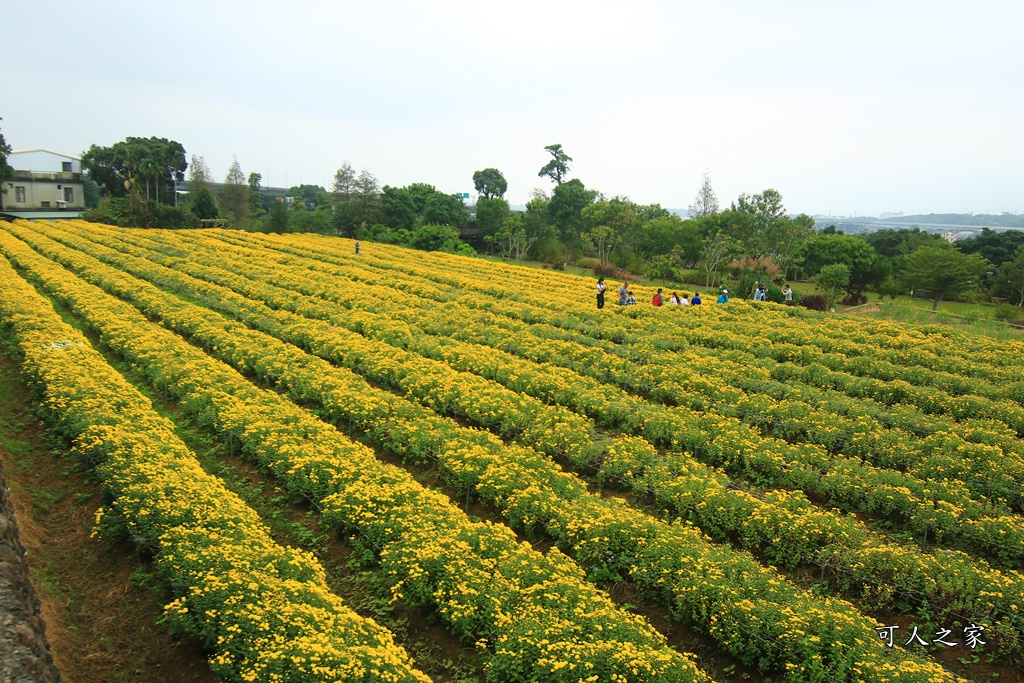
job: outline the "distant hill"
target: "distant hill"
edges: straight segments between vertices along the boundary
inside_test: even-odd
[[[894,216],[878,221],[880,223],[902,224],[915,223],[933,225],[946,225],[992,227],[1024,228],[1024,214],[1002,214],[998,215],[986,214],[932,214],[922,215],[912,215]]]

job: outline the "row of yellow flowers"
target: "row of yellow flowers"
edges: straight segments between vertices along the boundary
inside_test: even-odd
[[[143,317],[136,309],[101,292],[0,230],[0,248],[72,309],[88,325],[95,328],[109,347],[129,359],[159,387],[167,387],[196,418],[237,437],[246,453],[268,466],[294,494],[306,496],[322,507],[323,519],[333,528],[358,531],[379,552],[380,570],[396,598],[411,606],[432,605],[456,632],[492,649],[487,668],[490,681],[538,680],[575,682],[582,680],[663,681],[709,681],[692,660],[665,645],[664,638],[643,619],[615,607],[608,597],[586,582],[580,569],[556,550],[544,555],[517,541],[508,527],[472,522],[444,496],[419,485],[404,470],[377,462],[370,449],[345,438],[333,428],[271,391],[257,389],[236,372]],[[88,259],[57,247],[22,223],[9,228],[44,252],[88,271],[88,278],[123,282],[130,296],[140,302],[161,292]],[[249,345],[229,329],[217,337],[224,345],[210,352],[291,380],[290,360]],[[219,314],[187,304],[166,301],[176,325],[195,325],[213,334]],[[324,391],[347,403],[356,396],[343,384],[317,372],[300,373],[307,391]],[[371,398],[350,406],[372,425],[389,405]],[[394,439],[419,440],[414,423],[389,434]]]
[[[893,323],[877,322],[867,325],[862,321],[840,318],[824,320],[819,316],[773,305],[733,301],[755,310],[775,339],[797,346],[815,345],[822,351],[857,356],[865,353],[888,364],[887,369],[901,370],[913,365],[946,373],[948,381],[957,382],[963,375],[990,379],[999,390],[1005,382],[1017,382],[1017,400],[1022,399],[1020,382],[1022,343],[981,339],[939,326],[910,327]],[[416,252],[406,255],[407,250],[375,244],[360,256],[361,263],[373,262],[388,269],[401,269],[413,275],[429,271],[434,281],[452,284],[465,283],[476,291],[500,298],[511,298],[519,302],[539,302],[569,311],[579,307],[592,307],[592,280],[554,272],[531,269],[444,254]],[[302,234],[283,240],[269,236],[265,242],[288,251],[301,243],[321,254],[330,253],[348,259],[352,251],[351,242]],[[655,290],[651,288],[637,288],[641,299],[648,300]],[[604,318],[615,318],[615,307],[609,307]],[[644,306],[630,312],[643,311]]]
[[[730,419],[698,414],[681,407],[668,411],[642,403],[636,405],[617,400],[625,427],[643,431],[648,438],[661,446],[690,449],[704,460],[765,484],[803,489],[809,493],[828,496],[835,504],[882,516],[897,516],[920,536],[927,534],[930,540],[978,549],[1013,568],[1020,565],[1020,548],[1024,542],[1024,524],[1007,510],[990,504],[983,488],[972,502],[971,491],[956,480],[958,460],[938,453],[934,462],[937,468],[948,467],[938,480],[929,481],[893,470],[877,469],[857,458],[834,457],[822,448],[789,446],[775,439],[763,439],[753,430]],[[291,285],[308,294],[314,293],[356,307],[381,299],[382,293],[334,283],[325,286],[302,273],[292,276]],[[597,364],[593,354],[576,344],[551,345],[540,340],[534,344],[522,344],[519,350],[538,360],[551,359],[584,372]],[[983,471],[975,483],[983,487],[1008,485],[992,473]],[[986,451],[986,446],[971,445],[971,451],[963,444],[954,444],[960,456]],[[400,331],[395,334],[382,333],[385,340],[401,345],[409,333]],[[492,326],[462,324],[459,328],[462,337]],[[933,439],[940,446],[956,438],[942,433]],[[403,304],[397,301],[391,306],[393,315],[403,315]],[[515,377],[528,383],[540,370]],[[444,310],[427,314],[433,320],[445,318]],[[483,343],[488,333],[484,332],[484,340],[478,335],[472,341]]]
[[[643,438],[613,441],[601,465],[600,475],[652,493],[665,505],[688,517],[717,539],[736,538],[774,563],[791,564],[810,561],[830,566],[830,578],[844,589],[871,594],[870,608],[886,614],[901,595],[915,595],[926,604],[933,619],[966,612],[987,623],[999,622],[1008,629],[991,644],[1010,652],[1020,647],[1010,626],[1019,616],[1019,595],[1024,593],[1024,578],[1017,571],[1002,575],[975,559],[956,552],[925,554],[916,548],[893,545],[868,531],[852,517],[843,517],[812,507],[803,495],[776,491],[761,500],[743,492],[727,490],[728,479],[680,454],[660,459]],[[545,382],[545,368],[511,358],[478,353],[469,345],[429,339],[413,327],[363,312],[357,314],[324,300],[297,299],[289,290],[247,279],[199,261],[225,262],[224,257],[196,255],[193,262],[129,247],[133,240],[125,239],[120,249],[173,266],[280,308],[301,308],[305,314],[381,338],[430,356],[435,352],[450,363],[504,381],[523,382],[524,391],[536,391],[586,411],[625,403],[629,413],[652,425],[668,416],[617,390],[563,374],[561,382]],[[331,358],[366,374],[376,381],[402,388],[435,408],[449,401],[439,401],[419,390],[428,383],[417,374],[431,369],[395,348],[363,343],[342,327],[330,331],[348,341],[341,347],[347,355]],[[129,270],[144,277],[215,299],[242,317],[275,321],[286,338],[301,344],[309,341],[300,335],[290,336],[297,320],[172,273],[144,261],[134,261]],[[297,279],[284,269],[262,269],[258,271],[280,285],[325,287],[306,278]],[[459,387],[462,377],[435,367],[434,374],[446,376],[428,386]],[[586,438],[577,438],[567,454],[595,453]],[[237,251],[231,254],[232,268],[246,270]],[[461,385],[464,396],[480,385]],[[405,319],[400,303],[391,310]],[[389,359],[385,364],[372,363],[373,357]],[[412,377],[411,386],[403,385],[404,378]]]
[[[100,528],[120,527],[145,550],[153,552],[159,573],[177,597],[166,609],[172,625],[200,639],[213,653],[210,662],[215,673],[230,681],[427,681],[385,629],[347,609],[326,587],[323,569],[310,554],[275,544],[254,512],[216,478],[205,473],[167,420],[158,416],[147,399],[112,368],[78,331],[63,322],[51,306],[0,257],[0,323],[17,343],[25,373],[39,393],[42,411],[53,429],[72,444],[72,450],[95,466],[109,502],[97,515]]]
[[[217,316],[183,303],[174,296],[160,295],[149,286],[69,253],[32,239],[33,244],[133,300],[143,308],[249,370],[259,373],[272,372],[298,400],[320,402],[325,413],[340,423],[353,423],[390,450],[403,455],[436,453],[443,468],[461,483],[472,483],[477,494],[501,506],[510,520],[526,527],[537,525],[566,545],[588,566],[625,566],[645,589],[672,597],[677,613],[702,624],[727,650],[743,660],[767,668],[785,668],[791,680],[820,680],[834,676],[858,680],[857,668],[874,681],[893,678],[939,680],[946,676],[938,666],[922,663],[885,649],[875,638],[874,623],[841,600],[819,600],[796,589],[743,554],[709,545],[689,527],[662,523],[634,511],[615,499],[605,500],[587,493],[583,484],[527,449],[506,446],[489,435],[462,428],[381,391],[366,387],[359,393],[350,374],[233,323],[214,323]],[[296,323],[286,326],[271,311],[252,308],[246,314],[263,316],[253,324],[270,324],[280,334],[304,334],[324,351],[341,344],[322,323]],[[223,293],[214,305],[230,311],[237,300]],[[117,257],[124,268],[142,267],[135,258],[123,254]],[[197,281],[188,286],[193,294],[213,291]],[[365,415],[360,406],[382,406],[376,415]]]
[[[647,307],[634,307],[620,315],[606,309],[600,312],[591,310],[592,302],[575,301],[569,286],[579,290],[579,281],[562,281],[558,288],[525,287],[515,278],[497,278],[486,272],[493,265],[474,260],[471,273],[453,273],[450,268],[425,269],[417,266],[417,260],[448,257],[421,253],[407,255],[397,248],[375,245],[373,251],[361,255],[358,262],[388,271],[397,287],[416,293],[417,278],[483,293],[478,300],[458,298],[472,306],[521,318],[529,323],[548,322],[564,329],[580,331],[617,342],[638,343],[673,352],[694,345],[726,349],[742,349],[773,360],[826,367],[834,373],[828,376],[834,385],[853,396],[870,397],[887,404],[909,402],[935,415],[948,411],[966,420],[980,414],[997,417],[1024,434],[1024,384],[1014,364],[1004,368],[1008,380],[992,382],[943,373],[949,390],[912,384],[937,376],[935,372],[877,358],[875,346],[850,344],[860,351],[854,355],[832,352],[833,347],[846,343],[822,332],[839,323],[808,317],[790,308],[736,301],[730,306],[692,307],[675,315]],[[291,236],[285,241],[276,236],[221,235],[232,243],[268,245],[281,252],[316,258],[331,264],[351,265],[355,260],[352,255],[338,253],[337,241],[311,236]],[[972,342],[964,353],[977,353],[964,361],[988,367],[1006,357],[1020,358],[1024,343],[1003,342],[997,352],[987,353]],[[903,372],[907,380],[889,381]],[[957,395],[972,390],[969,396]]]
[[[950,382],[952,394],[965,376],[989,379],[1000,389],[1005,382],[1018,382],[1016,397],[1020,400],[1023,344],[975,338],[951,329],[937,326],[910,327],[888,322],[873,322],[869,325],[861,321],[840,318],[824,321],[818,316],[806,316],[801,312],[770,305],[752,304],[774,340],[798,346],[814,345],[824,352],[857,357],[865,354],[883,363],[876,370],[879,378],[898,376],[911,365],[940,372],[939,382]],[[489,295],[526,301],[536,300],[535,294],[557,292],[561,307],[570,300],[575,304],[591,304],[590,281],[581,286],[580,278],[559,273],[524,269],[500,263],[482,263],[478,260],[444,254],[415,253],[402,258],[402,264],[414,267],[414,272],[433,271],[443,282],[445,277],[465,275],[477,278],[474,288]],[[347,256],[351,251],[350,242],[323,239],[316,236],[298,237],[322,253],[326,249]],[[394,267],[394,257],[405,252],[385,245],[374,245],[361,260],[365,262],[376,260],[389,267]],[[641,298],[649,298],[654,288],[639,290]],[[928,374],[918,376],[926,383]]]

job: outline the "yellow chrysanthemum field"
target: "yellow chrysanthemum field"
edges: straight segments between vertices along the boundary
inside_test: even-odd
[[[168,595],[165,623],[202,644],[214,674],[227,681],[427,681],[430,668],[410,654],[416,633],[391,631],[332,592],[320,557],[275,541],[259,514],[200,463],[144,394],[158,391],[179,406],[177,415],[239,451],[289,496],[304,502],[332,537],[351,539],[363,549],[362,565],[395,607],[431,620],[479,663],[478,676],[490,682],[679,681],[952,682],[985,665],[986,680],[1010,680],[1024,659],[1024,344],[939,328],[817,314],[771,303],[734,301],[725,305],[593,307],[590,281],[576,276],[463,257],[398,248],[314,235],[265,235],[223,230],[135,230],[67,221],[0,224],[0,327],[50,429],[102,480],[105,503],[97,513],[97,540],[116,529],[151,557]],[[682,625],[700,647],[689,652],[671,625]],[[131,381],[106,360],[112,354],[134,369]]]

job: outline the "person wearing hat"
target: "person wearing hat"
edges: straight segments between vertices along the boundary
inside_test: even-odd
[[[718,296],[717,303],[722,304],[729,302],[728,289],[723,289],[721,294]]]

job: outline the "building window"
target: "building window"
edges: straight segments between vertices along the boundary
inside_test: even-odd
[[[69,187],[65,187],[63,190],[64,194],[64,201],[68,203],[74,203],[73,194],[73,188]]]
[[[22,203],[26,202],[26,194],[24,186],[16,186],[15,191],[16,196],[14,200],[18,203]]]
[[[49,201],[41,201],[40,204],[41,208],[50,208],[51,202]]]
[[[71,173],[72,171],[72,162],[66,161],[62,163],[62,171],[66,173]]]

